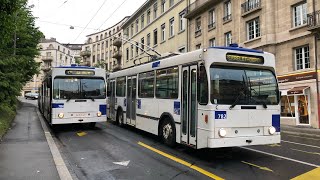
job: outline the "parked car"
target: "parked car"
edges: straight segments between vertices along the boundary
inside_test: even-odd
[[[39,94],[37,93],[26,93],[25,95],[25,99],[29,99],[27,98],[32,99],[38,99]]]

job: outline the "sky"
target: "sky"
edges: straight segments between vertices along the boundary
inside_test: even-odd
[[[97,32],[112,26],[117,23],[125,17],[133,14],[146,0],[28,0],[28,4],[31,9],[33,14],[36,18],[36,24],[48,39],[52,37],[57,39],[58,42],[63,43],[84,43],[86,39],[86,35]],[[72,25],[74,29],[70,28]]]

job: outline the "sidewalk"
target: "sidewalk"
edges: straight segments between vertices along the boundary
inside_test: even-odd
[[[296,126],[282,125],[281,123],[281,132],[289,134],[298,134],[308,136],[320,137],[320,129],[318,129],[307,127]]]
[[[4,137],[2,142],[0,142],[0,179],[40,179],[53,180],[60,179],[55,165],[47,142],[39,120],[36,111],[36,106],[28,103],[23,102],[21,109],[19,109],[16,117],[13,123],[12,127]]]

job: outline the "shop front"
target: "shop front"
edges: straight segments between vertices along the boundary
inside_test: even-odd
[[[316,74],[313,70],[312,72],[305,72],[294,74],[287,75],[283,76],[278,76],[279,87],[281,94],[281,123],[283,124],[299,126],[308,126],[318,128],[318,122],[317,113],[318,113],[316,85]]]

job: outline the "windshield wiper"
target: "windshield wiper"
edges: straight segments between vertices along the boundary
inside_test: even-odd
[[[240,97],[243,97],[244,96],[244,92],[241,90],[236,98],[236,99],[233,103],[229,108],[230,110],[235,107],[240,99]]]
[[[93,101],[95,101],[95,99],[91,96],[87,96]]]
[[[67,99],[66,103],[67,102],[71,100],[71,97],[67,98]]]

